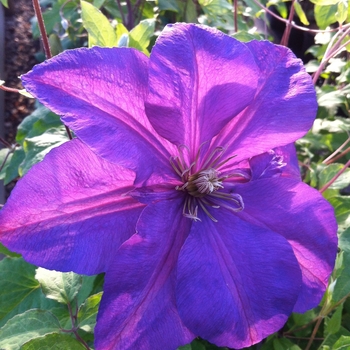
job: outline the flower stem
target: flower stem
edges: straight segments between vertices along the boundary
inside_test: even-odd
[[[318,191],[321,193],[322,193],[326,190],[339,178],[341,174],[345,172],[345,171],[350,165],[350,160],[347,161],[347,162],[341,170],[327,183]]]

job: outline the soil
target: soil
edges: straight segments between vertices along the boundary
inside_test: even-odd
[[[34,14],[33,6],[31,0],[9,0],[10,10],[5,9],[5,47],[4,76],[0,78],[5,81],[5,85],[12,88],[23,89],[19,76],[29,71],[37,62],[34,56],[40,47],[39,40],[34,40],[31,33],[31,25],[30,21]],[[17,93],[13,93],[5,92],[5,105],[4,128],[5,140],[11,144],[15,143],[17,128],[21,121],[34,110],[34,105],[35,101]],[[5,197],[8,197],[16,182],[17,181],[13,181],[5,187]]]
[[[33,40],[31,32],[31,25],[30,21],[34,14],[33,8],[31,0],[15,0],[11,2],[11,10],[5,12],[5,55],[4,70],[5,76],[0,78],[6,81],[5,86],[19,89],[23,88],[18,77],[31,69],[37,62],[34,55],[39,49],[39,40]],[[17,127],[24,118],[34,110],[34,99],[30,99],[19,94],[6,92],[5,95],[5,139],[10,143],[14,143],[16,134]]]

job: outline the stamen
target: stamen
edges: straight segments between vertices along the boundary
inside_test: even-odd
[[[208,166],[209,163],[215,154],[215,153],[220,152],[222,153],[224,151],[223,147],[216,147],[212,152],[206,161],[202,166],[202,169],[210,168],[210,166]]]
[[[215,161],[211,166],[216,168],[217,169],[219,168],[230,160],[236,157],[238,155],[233,155],[235,156],[232,156],[223,161],[217,165],[215,165]]]
[[[221,198],[211,195],[210,194],[211,200],[211,201],[219,205],[224,208],[228,209],[234,212],[238,212],[243,210],[244,208],[244,204],[243,200],[241,196],[237,194],[231,194],[232,196],[230,199],[234,202],[235,202],[238,207],[233,207],[225,203],[228,203],[219,199],[216,198]],[[223,198],[226,199],[228,198]]]
[[[177,159],[177,157],[175,158],[171,156],[169,160],[172,167],[179,176],[182,177],[182,175],[178,168],[176,166],[173,161],[173,159]]]
[[[218,222],[209,212],[202,202],[203,201],[199,200],[199,204],[203,210],[209,217],[212,221],[217,222]]]
[[[186,163],[184,159],[184,155],[183,150],[184,148],[187,149],[188,153],[190,151],[188,147],[185,145],[179,145],[178,148],[180,159],[182,163],[181,162],[182,166],[182,170],[183,172],[185,168],[186,170]]]
[[[181,186],[176,186],[175,189],[178,190],[182,191],[188,186],[188,182],[187,182]]]

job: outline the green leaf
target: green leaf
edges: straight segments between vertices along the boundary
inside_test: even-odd
[[[350,336],[350,333],[345,327],[341,326],[339,331],[338,332],[334,334],[330,334],[326,336],[326,337],[319,348],[317,349],[327,350],[325,349],[334,350],[334,346],[341,336]],[[345,348],[343,348],[343,350],[347,349]]]
[[[335,13],[335,17],[337,20],[339,24],[343,24],[346,20],[348,15],[348,0],[340,0],[338,4],[337,5],[337,12]]]
[[[334,207],[337,220],[339,226],[339,230],[342,231],[346,229],[350,226],[350,196],[335,196],[328,199],[328,200],[332,205]]]
[[[30,137],[37,136],[43,134],[47,129],[63,126],[59,116],[52,112],[41,104],[37,103],[34,112],[25,118],[18,127],[18,129],[16,137],[16,141],[21,144],[22,144],[25,138]]]
[[[103,293],[102,292],[97,294],[93,295],[86,299],[86,300],[82,305],[79,310],[78,315],[78,324],[79,328],[80,328],[87,332],[93,332],[96,322],[96,318],[101,298]]]
[[[325,321],[325,334],[334,334],[338,332],[340,330],[342,318],[343,304],[339,305],[333,315],[329,318],[327,317]]]
[[[205,12],[207,12],[211,14],[221,15],[227,13],[228,10],[232,11],[232,5],[226,0],[198,0],[199,3]]]
[[[180,10],[176,0],[158,0],[158,3],[159,11],[163,11],[167,10],[175,12],[179,12],[179,10]]]
[[[324,6],[333,5],[337,5],[339,1],[340,0],[311,0],[309,1],[315,4],[315,5]]]
[[[187,2],[185,2],[184,9],[184,21],[187,23],[198,23],[197,17],[197,11],[195,3],[193,0],[187,0]]]
[[[93,6],[94,6],[99,9],[100,8],[104,5],[105,0],[93,0]]]
[[[60,305],[55,302],[46,298],[41,291],[40,285],[34,277],[36,267],[27,263],[21,258],[5,258],[0,263],[0,327],[8,320],[15,315],[23,312],[31,308],[47,309]]]
[[[114,28],[106,17],[102,14],[100,10],[91,4],[85,1],[81,1],[81,6],[82,12],[81,14],[84,28],[88,31],[89,37],[89,48],[96,45],[104,47],[113,47],[117,46],[117,40]]]
[[[120,46],[119,43],[120,39],[126,34],[128,38],[129,32],[126,28],[122,23],[118,23],[116,27],[116,39],[118,44],[118,48]]]
[[[129,36],[129,46],[137,49],[147,54],[149,53],[147,49],[148,46],[150,42],[150,38],[154,35],[155,23],[156,22],[152,19],[148,19],[141,21],[137,26],[130,31]]]
[[[0,0],[3,5],[7,8],[8,8],[8,0]]]
[[[26,138],[23,143],[23,149],[25,153],[25,157],[19,168],[19,173],[21,177],[35,164],[42,160],[47,153],[52,149],[60,145],[69,140],[64,127],[61,126],[57,128],[51,128],[41,135],[30,138]]]
[[[304,25],[308,25],[310,24],[305,14],[305,13],[300,4],[298,1],[295,1],[294,4],[295,11],[298,16],[300,20]]]
[[[319,174],[319,187],[321,188],[326,184],[332,179],[334,178],[334,176],[345,166],[342,164],[334,163],[325,167]],[[345,170],[329,188],[330,189],[339,189],[337,190],[344,188],[348,186],[350,182],[350,168]]]
[[[350,253],[344,251],[343,253],[342,264],[342,269],[340,270],[340,274],[338,278],[336,280],[334,288],[332,295],[332,301],[335,303],[339,301],[350,293]],[[338,269],[337,274],[339,271]]]
[[[15,316],[6,323],[0,330],[0,349],[5,350],[15,350],[20,349],[21,345],[33,339],[43,335],[59,331],[60,327],[58,320],[48,311],[34,309]]]
[[[5,247],[5,246],[0,243],[0,254],[7,255],[5,256],[12,257],[19,257],[22,256],[16,253],[12,252]]]
[[[350,337],[342,335],[333,346],[332,350],[341,350],[339,349],[345,350],[349,350],[350,348]]]
[[[11,162],[11,159],[13,155],[13,152],[14,150],[7,148],[5,148],[0,150],[0,180],[4,180],[4,179],[6,175],[6,171],[8,167]]]
[[[53,33],[49,35],[49,43],[51,51],[52,56],[53,56],[57,55],[63,51],[63,49],[61,41],[58,35],[54,33]]]
[[[345,230],[345,231],[340,234],[338,244],[340,249],[342,249],[342,250],[350,253],[350,227]]]
[[[22,148],[23,147],[17,147],[12,156],[9,164],[6,169],[6,172],[4,180],[4,184],[6,185],[13,180],[19,176],[19,167],[25,157],[25,154]]]
[[[257,33],[251,34],[249,32],[245,31],[240,31],[234,34],[231,36],[238,40],[242,42],[248,42],[252,40],[260,40],[264,39]]]
[[[33,339],[22,346],[20,350],[86,350],[86,348],[78,341],[74,338],[70,336],[65,334],[52,333],[44,336]]]
[[[277,338],[273,340],[273,350],[301,350],[300,347],[293,343],[289,340],[286,338]]]
[[[35,277],[39,282],[42,288],[44,294],[50,299],[56,300],[60,303],[67,304],[71,302],[75,298],[79,291],[81,287],[82,283],[82,276],[79,275],[72,272],[64,273],[56,271],[53,271],[42,268],[39,267],[36,271]]]
[[[320,29],[324,29],[330,25],[336,22],[337,22],[336,14],[338,10],[338,5],[336,4],[334,5],[315,5],[315,11],[314,9],[316,22]]]

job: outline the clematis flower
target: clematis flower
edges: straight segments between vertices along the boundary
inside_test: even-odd
[[[293,142],[305,134],[313,122],[317,107],[313,85],[301,62],[286,48],[263,41],[254,41],[244,44],[216,30],[192,24],[168,25],[153,48],[150,58],[131,48],[99,48],[70,50],[38,66],[22,77],[26,89],[44,104],[62,117],[63,122],[75,132],[76,138],[53,150],[18,183],[0,215],[0,240],[10,249],[22,254],[27,261],[45,268],[87,274],[106,273],[103,298],[100,306],[95,334],[96,349],[175,349],[199,336],[219,346],[242,348],[258,342],[283,326],[291,312],[303,312],[318,305],[333,267],[337,249],[336,224],[332,208],[317,191],[301,182]]]

